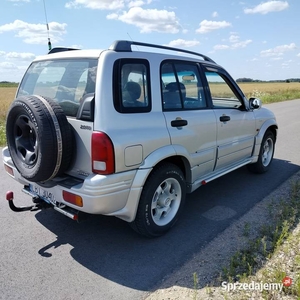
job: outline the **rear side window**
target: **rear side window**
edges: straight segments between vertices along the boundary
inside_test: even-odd
[[[149,65],[148,61],[144,60],[134,59],[120,59],[115,62],[114,67],[113,81],[114,99],[114,104],[115,108],[118,112],[125,113],[134,113],[147,112],[151,111],[150,81]]]
[[[162,64],[161,69],[162,98],[163,104],[163,108],[165,111],[178,110],[186,110],[206,108],[206,101],[198,67],[196,63],[184,62],[177,62],[167,61]]]
[[[53,60],[38,62],[34,62],[27,71],[21,83],[17,96],[34,95],[34,94],[49,97],[58,102],[64,111],[66,115],[75,117],[82,101],[87,94],[92,95],[95,93],[95,86],[97,66],[97,59],[73,59],[71,60]]]

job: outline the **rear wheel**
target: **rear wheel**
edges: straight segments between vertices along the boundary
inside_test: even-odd
[[[176,165],[169,163],[165,163],[153,171],[146,182],[142,192],[138,209],[135,221],[130,225],[139,233],[148,237],[153,237],[162,235],[168,231],[176,222],[183,208],[185,200],[186,188],[185,181],[181,170]]]
[[[252,172],[257,173],[265,173],[269,168],[273,159],[273,157],[275,149],[275,138],[273,133],[269,130],[265,133],[263,140],[262,141],[262,142],[259,155],[258,160],[256,163],[248,165],[248,169]]]

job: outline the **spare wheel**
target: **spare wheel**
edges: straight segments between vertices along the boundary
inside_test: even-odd
[[[65,172],[69,167],[72,157],[72,148],[73,140],[71,127],[61,107],[53,100],[49,98],[38,96],[26,96],[15,99],[11,105],[8,112],[6,127],[7,142],[13,163],[22,176],[26,179],[33,182],[46,181]]]

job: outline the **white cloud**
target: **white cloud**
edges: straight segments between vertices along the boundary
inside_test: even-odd
[[[290,61],[286,61],[288,62],[284,62],[280,65],[284,68],[289,68],[290,66]]]
[[[232,49],[245,48],[248,44],[252,43],[252,40],[246,40],[244,41],[240,41],[233,44],[231,46]]]
[[[229,40],[231,43],[235,43],[238,42],[240,37],[237,35],[232,34],[229,38]]]
[[[176,39],[178,40],[174,40],[170,42],[167,46],[174,47],[184,48],[193,47],[200,44],[200,42],[198,41],[193,40],[191,41],[192,40],[188,41],[190,40]]]
[[[231,34],[229,38],[230,45],[224,45],[226,44],[219,45],[215,45],[213,49],[216,50],[221,50],[234,49],[245,48],[248,44],[252,43],[252,40],[249,39],[244,41],[240,41],[240,37],[235,33],[231,33]]]
[[[244,9],[244,13],[247,14],[257,14],[255,13],[266,14],[272,12],[276,12],[284,10],[288,8],[289,6],[288,2],[286,1],[266,1],[268,2],[264,2],[258,5],[253,8],[248,8]]]
[[[124,7],[125,5],[125,1],[128,2],[125,0],[74,0],[76,1],[71,1],[66,3],[65,6],[67,8],[79,8],[83,7],[92,9],[107,10],[111,10],[120,9]]]
[[[7,32],[16,32],[15,36],[21,38],[25,43],[32,44],[44,44],[48,42],[47,37],[47,29],[45,24],[36,24],[28,23],[20,20],[16,20],[12,23],[10,23],[0,26],[0,34]],[[61,36],[66,33],[65,27],[66,29],[67,24],[63,23],[51,22],[47,25],[49,25],[50,35],[51,41],[56,43],[62,40]]]
[[[21,53],[13,52],[9,52],[4,56],[9,60],[20,60],[31,61],[35,58],[35,54],[31,53]]]
[[[137,26],[140,29],[141,33],[159,32],[170,33],[178,33],[181,27],[177,18],[174,12],[170,12],[166,10],[148,9],[143,9],[140,7],[131,7],[128,12],[123,12],[123,14],[119,15],[115,13],[107,16],[108,19],[112,19],[119,20],[125,23]]]
[[[32,53],[22,52],[8,52],[0,51],[0,76],[1,80],[11,81],[14,82],[18,82],[20,81],[22,76],[30,63],[36,56],[36,55]]]
[[[147,0],[146,2],[142,0],[132,0],[134,1],[130,1],[128,4],[128,6],[129,8],[137,6],[142,6],[148,4],[149,4],[153,1],[151,0]]]
[[[213,11],[212,17],[215,18],[219,16],[218,12],[216,10],[214,13]]]
[[[29,3],[31,1],[29,0],[8,0],[6,1],[13,2],[25,2]]]
[[[140,0],[135,0],[137,1],[131,1],[128,5],[129,8],[133,7],[137,7],[135,6],[139,7],[144,5],[145,4],[144,1]]]
[[[105,18],[113,20],[116,19],[117,20],[119,16],[117,13],[112,13],[106,16],[108,17]]]
[[[17,68],[18,67],[14,64],[9,62],[0,62],[0,68],[3,69],[10,70],[14,69],[13,70]]]
[[[228,45],[216,45],[212,48],[215,50],[226,50],[230,48]]]
[[[229,49],[233,50],[235,49],[244,48],[251,43],[252,43],[252,40],[248,39],[249,40],[240,41],[240,37],[237,33],[233,32],[231,32],[231,33],[228,40],[230,44],[228,45],[225,44],[215,45],[213,49],[216,50],[225,50]],[[222,41],[226,41],[225,39]]]
[[[272,57],[271,60],[276,61],[281,60],[284,58],[282,57],[278,57],[280,56],[276,57]]]
[[[224,28],[231,26],[231,23],[224,21],[213,21],[203,20],[199,25],[201,26],[195,31],[198,33],[203,34],[216,30]]]
[[[297,48],[295,43],[292,43],[288,45],[281,45],[271,49],[261,51],[261,56],[265,57],[280,56],[281,56],[286,52],[295,50]]]

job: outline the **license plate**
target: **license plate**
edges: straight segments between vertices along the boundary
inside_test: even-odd
[[[55,197],[53,193],[46,190],[39,186],[35,185],[30,185],[30,189],[33,193],[37,195],[42,199],[45,201],[54,205],[56,205],[56,202]]]

